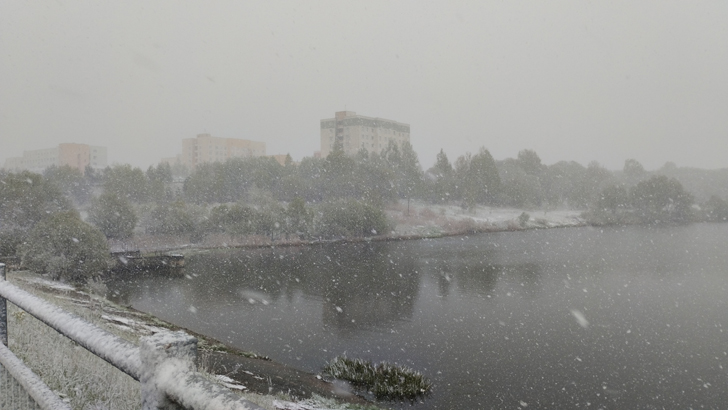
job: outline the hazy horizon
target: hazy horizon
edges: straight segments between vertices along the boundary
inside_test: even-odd
[[[169,1],[101,3],[81,1],[28,3],[10,0],[0,4],[0,162],[29,150],[49,148],[68,141],[108,147],[108,163],[127,163],[144,168],[181,152],[181,140],[201,133],[266,142],[268,155],[289,153],[297,161],[319,149],[319,121],[346,109],[365,116],[391,119],[411,125],[411,142],[426,170],[442,147],[451,160],[485,146],[497,160],[516,156],[521,149],[534,149],[546,165],[569,159],[587,165],[592,159],[611,169],[621,169],[626,159],[635,158],[651,171],[670,161],[684,167],[728,168],[728,34],[728,2],[683,3],[674,1],[589,3],[577,2],[531,2],[479,3],[457,2],[195,2],[183,4]]]

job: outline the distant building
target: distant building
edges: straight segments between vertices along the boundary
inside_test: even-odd
[[[27,170],[35,172],[41,172],[45,169],[51,166],[69,166],[78,170],[83,173],[88,165],[96,169],[106,168],[107,164],[107,151],[106,147],[92,146],[84,144],[70,143],[63,143],[54,148],[24,151],[23,156],[10,158],[5,161],[4,168],[11,171],[18,171]]]
[[[388,146],[390,141],[401,147],[403,143],[410,141],[410,125],[386,119],[361,116],[351,111],[336,112],[334,118],[320,120],[321,132],[321,157],[326,157],[333,151],[335,144],[339,144],[347,155],[353,155],[363,148],[372,153],[379,153]]]
[[[178,158],[166,158],[162,161],[172,163],[176,160],[192,169],[201,163],[219,162],[223,162],[231,158],[240,157],[257,157],[265,155],[266,147],[265,142],[260,142],[241,139],[225,138],[214,137],[209,134],[198,134],[196,138],[188,138],[182,140],[182,154]]]

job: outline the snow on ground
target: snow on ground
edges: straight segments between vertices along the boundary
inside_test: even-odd
[[[247,387],[243,385],[238,383],[233,379],[224,375],[214,375],[215,379],[221,384],[226,387],[235,390],[239,390],[241,391],[247,389]]]
[[[455,204],[448,204],[436,205],[423,203],[419,201],[410,201],[409,206],[406,200],[386,208],[387,214],[396,224],[393,234],[402,236],[415,235],[432,235],[453,234],[470,231],[487,231],[514,230],[528,228],[543,228],[577,226],[584,225],[585,221],[580,217],[581,211],[567,210],[526,210],[511,208],[497,208],[478,205],[471,209],[467,209]],[[524,212],[529,216],[528,221],[521,225],[519,219]]]
[[[394,225],[394,230],[388,236],[403,237],[434,236],[464,234],[476,231],[497,231],[576,226],[586,225],[580,215],[582,211],[568,210],[530,210],[476,206],[471,209],[466,209],[455,203],[443,204],[431,204],[413,200],[408,204],[406,200],[401,200],[397,203],[388,205],[384,209]],[[109,243],[112,251],[117,252],[129,250],[137,250],[143,253],[160,252],[176,250],[230,247],[266,246],[274,244],[306,244],[304,240],[279,238],[272,242],[269,237],[257,235],[235,236],[221,233],[207,234],[199,243],[191,243],[189,235],[151,235],[141,233],[126,241],[110,239]],[[528,221],[523,224],[518,219],[524,212],[529,215]]]
[[[71,285],[64,283],[43,278],[37,277],[30,277],[25,280],[39,285],[46,288],[53,289],[61,291],[75,291],[76,289]]]

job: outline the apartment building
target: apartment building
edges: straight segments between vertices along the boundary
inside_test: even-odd
[[[264,142],[253,141],[241,139],[225,138],[214,137],[209,134],[198,134],[196,138],[191,138],[183,139],[182,144],[182,153],[178,161],[192,169],[199,164],[213,162],[223,162],[231,158],[240,157],[265,156],[266,146]],[[163,159],[168,161],[171,159]]]
[[[321,132],[321,148],[320,153],[321,157],[326,157],[334,148],[335,144],[339,144],[347,155],[353,155],[363,148],[372,153],[379,153],[387,147],[391,141],[401,147],[403,143],[410,141],[410,125],[386,119],[361,116],[352,111],[336,112],[334,118],[320,120]]]
[[[106,147],[96,146],[91,146],[86,144],[68,143],[63,143],[54,148],[25,151],[21,157],[14,157],[6,159],[4,165],[4,169],[15,172],[25,170],[36,172],[41,172],[45,169],[51,166],[69,166],[78,170],[83,173],[87,166],[98,169],[107,167],[107,151]]]

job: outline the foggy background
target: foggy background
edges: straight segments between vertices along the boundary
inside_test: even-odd
[[[345,109],[367,116],[385,118],[411,124],[411,142],[426,170],[442,147],[451,159],[485,145],[496,159],[515,157],[520,149],[534,149],[546,164],[573,159],[585,165],[593,159],[612,169],[621,169],[626,158],[634,158],[652,170],[671,160],[681,166],[720,168],[728,166],[728,2],[624,1],[620,2],[434,2],[412,1],[223,2],[132,1],[116,2],[58,1],[31,2],[4,0],[0,5],[0,162],[31,149],[51,148],[65,141],[107,146],[109,161],[144,167],[181,152],[181,140],[206,131],[218,137],[265,141],[268,155],[290,153],[295,161],[320,149],[319,121]]]

